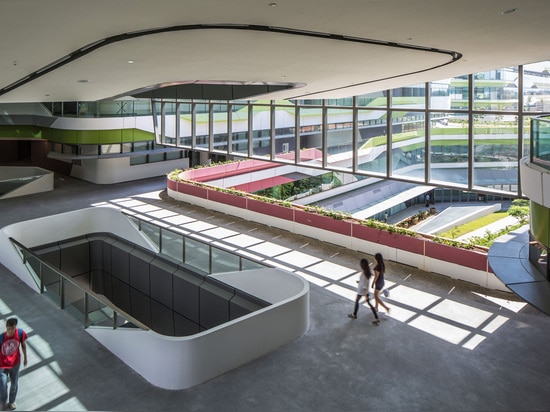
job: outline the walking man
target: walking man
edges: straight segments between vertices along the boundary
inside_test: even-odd
[[[0,335],[0,404],[1,410],[16,410],[16,399],[18,388],[18,382],[21,359],[20,348],[22,349],[23,355],[23,365],[27,366],[27,358],[26,343],[27,335],[25,331],[17,328],[17,318],[9,318],[6,323],[6,332]],[[10,382],[9,399],[8,396],[8,377]]]

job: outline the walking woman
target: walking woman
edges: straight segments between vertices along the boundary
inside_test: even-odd
[[[372,322],[378,325],[379,321],[378,314],[373,306],[370,301],[370,280],[372,273],[368,260],[363,257],[360,261],[361,272],[360,277],[358,282],[357,295],[355,302],[354,310],[352,314],[347,314],[351,318],[356,319],[359,307],[359,302],[364,295],[366,302],[370,308],[375,318]]]
[[[384,287],[385,282],[384,280],[385,268],[385,264],[382,256],[379,252],[375,254],[376,265],[374,269],[374,279],[372,283],[372,287],[374,288],[375,306],[376,313],[378,310],[379,305],[385,308],[388,314],[390,312],[390,308],[381,300],[380,294]]]

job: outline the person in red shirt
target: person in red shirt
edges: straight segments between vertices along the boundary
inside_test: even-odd
[[[27,358],[26,343],[27,335],[24,330],[17,328],[17,318],[9,318],[6,323],[6,332],[0,335],[0,407],[4,410],[16,410],[16,405],[15,401],[17,396],[19,372],[21,361],[20,347],[23,353],[23,365],[27,366]],[[8,397],[8,377],[10,381],[9,400]]]

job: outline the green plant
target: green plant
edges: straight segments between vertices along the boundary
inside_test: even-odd
[[[515,199],[512,203],[508,210],[508,214],[517,218],[521,223],[525,223],[529,216],[530,210],[529,201],[525,199]]]

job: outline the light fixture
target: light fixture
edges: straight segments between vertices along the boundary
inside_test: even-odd
[[[512,9],[503,10],[501,14],[505,15],[509,14],[513,14],[513,13],[517,12],[518,9],[516,8],[510,8]]]
[[[277,7],[277,3],[276,3],[272,2],[274,3],[269,3],[269,7]]]
[[[128,60],[128,64],[133,64],[134,62],[134,60]]]
[[[80,79],[82,80],[78,80],[77,82],[82,83],[88,83],[88,80],[86,79]]]

